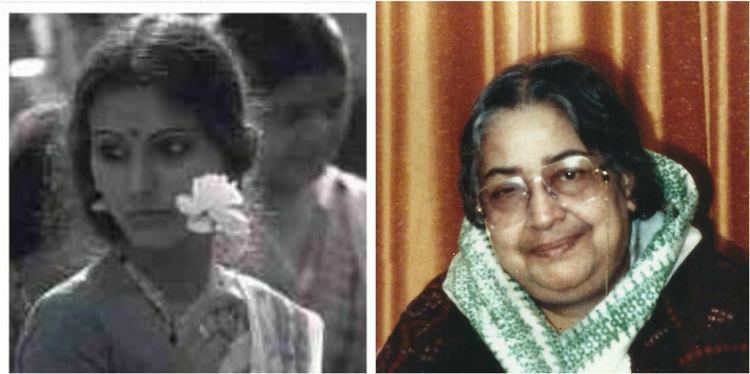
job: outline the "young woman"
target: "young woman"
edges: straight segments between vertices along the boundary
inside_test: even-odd
[[[211,246],[216,233],[236,234],[247,230],[247,220],[237,208],[242,200],[233,183],[249,168],[254,158],[255,134],[243,125],[242,79],[228,50],[213,34],[192,19],[170,16],[136,17],[103,39],[90,53],[75,92],[68,136],[76,181],[85,210],[96,230],[112,245],[108,255],[42,296],[29,316],[17,352],[17,371],[111,372],[230,371],[320,371],[322,356],[322,320],[314,313],[295,304],[261,282],[214,265]]]

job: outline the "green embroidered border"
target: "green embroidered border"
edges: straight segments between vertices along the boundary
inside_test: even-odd
[[[649,152],[656,165],[658,177],[667,201],[664,224],[628,272],[607,297],[583,320],[560,336],[548,324],[542,313],[524,290],[499,267],[486,233],[464,221],[459,241],[460,252],[451,264],[444,288],[506,369],[536,372],[565,371],[580,371],[608,346],[621,339],[632,339],[648,318],[675,264],[684,235],[688,229],[697,204],[697,192],[693,181],[688,172],[674,161],[653,152]],[[536,341],[531,331],[533,327],[520,314],[525,313],[542,335],[543,342]],[[503,354],[502,344],[507,348],[509,356]],[[515,302],[510,297],[517,294]]]
[[[497,358],[503,356],[496,340],[502,340],[510,352],[515,352],[515,362],[500,359],[505,369],[520,368],[527,371],[542,372],[549,372],[553,369],[545,362],[542,349],[530,335],[523,332],[532,329],[521,317],[519,310],[510,299],[508,291],[526,294],[516,282],[507,282],[516,289],[503,290],[501,286],[506,275],[500,273],[493,267],[486,265],[495,262],[494,253],[490,250],[473,250],[480,248],[492,248],[486,235],[478,235],[468,222],[463,221],[459,245],[462,250],[451,265],[451,269],[444,284],[447,292],[455,298],[469,302],[456,302],[457,306],[477,330]],[[475,299],[480,305],[493,307],[485,308],[473,308]],[[476,328],[480,326],[492,326],[487,329]]]

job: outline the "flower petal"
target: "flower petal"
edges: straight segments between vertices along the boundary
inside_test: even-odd
[[[237,187],[236,182],[230,182],[226,175],[216,174],[207,174],[193,180],[191,195],[181,194],[176,197],[175,202],[178,209],[188,217],[188,229],[193,232],[206,233],[211,232],[215,229],[229,234],[249,232],[248,225],[249,221],[242,211],[232,207],[243,204],[243,196]]]
[[[197,215],[201,213],[201,212],[196,205],[192,198],[188,195],[184,194],[180,194],[175,198],[176,205],[179,211],[184,214],[189,215]]]
[[[216,230],[229,235],[237,235],[249,233],[249,220],[242,211],[235,209],[218,209],[210,211],[209,215],[216,223]]]
[[[212,220],[207,216],[204,215],[200,216],[192,216],[188,218],[187,225],[188,230],[196,233],[203,234],[207,234],[213,232],[213,224]]]

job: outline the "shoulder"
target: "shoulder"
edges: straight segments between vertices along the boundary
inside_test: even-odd
[[[684,265],[676,272],[674,278],[667,287],[666,291],[679,295],[682,300],[682,306],[687,306],[688,298],[691,303],[698,302],[705,304],[719,304],[724,307],[731,308],[747,308],[748,294],[748,265],[742,266],[736,264],[716,251],[708,242],[702,241],[685,261]]]
[[[221,268],[226,287],[230,287],[230,292],[234,293],[245,301],[248,307],[250,326],[261,339],[259,345],[267,347],[278,347],[283,362],[287,364],[294,363],[295,371],[320,371],[322,363],[324,324],[322,319],[318,314],[299,305],[261,281],[247,275]]]
[[[366,191],[366,182],[358,176],[342,171],[336,167],[329,165],[315,183],[314,189],[319,209],[328,223],[327,236],[329,247],[335,249],[333,253],[338,253],[337,259],[339,263],[348,261],[349,255],[353,252],[360,274],[364,274],[366,266],[366,225],[367,219],[366,208],[367,204]]]
[[[748,266],[738,266],[714,250],[707,241],[703,241],[694,250],[675,274],[660,296],[651,318],[636,338],[632,348],[635,360],[640,359],[645,370],[659,370],[657,362],[664,363],[666,357],[671,357],[672,367],[667,369],[682,371],[748,371]]]
[[[272,313],[279,318],[290,319],[302,324],[308,325],[312,330],[323,329],[323,324],[322,320],[318,314],[296,303],[281,293],[260,280],[246,274],[220,267],[220,275],[231,292],[240,297],[246,299],[245,301],[265,310]]]
[[[328,165],[315,183],[315,187],[319,202],[322,206],[327,207],[335,204],[339,207],[342,203],[346,203],[350,208],[364,209],[366,202],[366,181],[358,176],[341,170],[334,166]]]
[[[737,265],[714,250],[706,241],[700,243],[678,271],[665,289],[663,301],[666,306],[672,309],[677,320],[693,330],[690,335],[698,336],[705,334],[712,335],[717,334],[723,337],[742,337],[747,343],[748,307],[748,268]],[[736,336],[737,328],[743,328],[742,335]]]
[[[92,313],[100,300],[105,294],[98,286],[100,275],[96,265],[89,265],[72,276],[63,282],[55,286],[41,296],[36,302],[32,310],[37,316],[46,315],[60,316],[60,314],[81,313]]]
[[[445,272],[429,282],[425,288],[405,309],[391,335],[379,352],[377,358],[377,372],[421,372],[425,371],[440,372],[472,372],[498,371],[502,370],[492,354],[473,329],[468,321],[443,291],[442,286],[445,277]]]
[[[91,267],[87,267],[75,275],[44,294],[36,303],[27,317],[22,335],[17,348],[17,371],[72,371],[105,370],[102,360],[105,356],[101,351],[106,347],[101,343],[103,330],[97,312],[100,294],[96,292],[90,281]]]

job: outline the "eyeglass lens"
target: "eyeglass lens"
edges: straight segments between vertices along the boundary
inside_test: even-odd
[[[548,194],[555,199],[563,206],[569,206],[573,204],[581,204],[599,195],[602,190],[602,178],[598,175],[599,171],[586,156],[575,155],[545,166],[542,170],[541,175],[542,182]],[[518,175],[492,181],[481,189],[479,197],[486,213],[496,213],[505,218],[511,218],[526,212],[529,198],[529,188],[523,177]]]

